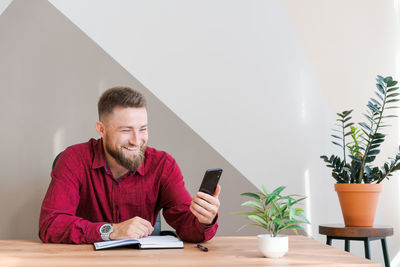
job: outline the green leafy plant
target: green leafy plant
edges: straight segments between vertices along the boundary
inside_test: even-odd
[[[367,105],[367,112],[363,114],[367,122],[359,122],[360,129],[358,129],[350,122],[352,110],[347,110],[337,114],[338,129],[332,130],[340,133],[331,135],[334,139],[332,143],[342,148],[343,152],[343,159],[335,155],[328,157],[324,155],[320,157],[327,163],[327,167],[332,168],[332,177],[339,183],[379,183],[390,176],[396,171],[400,169],[400,153],[397,153],[394,158],[389,158],[389,161],[384,163],[382,167],[374,166],[372,164],[376,157],[380,152],[379,146],[384,142],[386,135],[382,133],[382,130],[390,125],[384,123],[385,119],[397,117],[395,114],[383,114],[388,110],[397,109],[396,103],[400,100],[398,97],[400,94],[396,92],[399,88],[394,86],[398,83],[390,77],[383,77],[378,75],[376,79],[376,85],[377,89],[375,92],[376,98],[371,98]],[[351,137],[351,142],[346,142],[349,136]],[[349,152],[347,161],[346,153],[347,149]]]
[[[248,225],[254,225],[262,227],[268,230],[274,238],[276,236],[285,229],[291,229],[297,234],[298,229],[303,229],[300,224],[309,222],[303,214],[304,210],[300,208],[295,208],[294,205],[299,203],[305,199],[306,197],[294,194],[285,196],[280,193],[287,187],[282,186],[275,189],[273,192],[269,193],[267,189],[262,185],[262,192],[256,193],[243,193],[240,195],[250,197],[254,200],[243,202],[241,206],[245,206],[253,208],[253,210],[249,212],[236,212],[236,214],[242,214],[247,215],[248,219],[254,223],[247,224],[240,228],[239,230]]]
[[[351,126],[350,125],[351,132],[350,137],[351,135],[352,141],[352,142],[346,146],[349,150],[351,155],[355,157],[362,157],[362,155],[360,152],[359,146],[361,137],[363,134],[360,129],[355,128],[357,127]]]

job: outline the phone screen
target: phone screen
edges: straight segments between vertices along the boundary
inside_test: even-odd
[[[215,190],[221,176],[223,170],[219,168],[217,169],[211,169],[207,170],[202,181],[199,191],[202,192],[212,195],[214,194]]]

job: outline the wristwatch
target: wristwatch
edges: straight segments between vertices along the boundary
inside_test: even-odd
[[[109,241],[110,239],[109,237],[112,232],[114,231],[114,229],[112,225],[107,223],[108,224],[104,224],[100,227],[99,231],[103,240],[105,241]]]

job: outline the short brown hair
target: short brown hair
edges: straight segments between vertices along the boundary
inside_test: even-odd
[[[112,114],[114,107],[128,107],[139,108],[146,107],[146,101],[144,96],[139,92],[131,88],[123,86],[118,86],[106,90],[101,96],[98,102],[98,113],[100,121],[104,115]]]

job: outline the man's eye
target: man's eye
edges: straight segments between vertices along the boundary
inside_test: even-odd
[[[143,132],[146,132],[147,130],[147,128],[144,128],[139,131]]]
[[[129,130],[121,130],[125,133],[129,133],[131,131]]]

